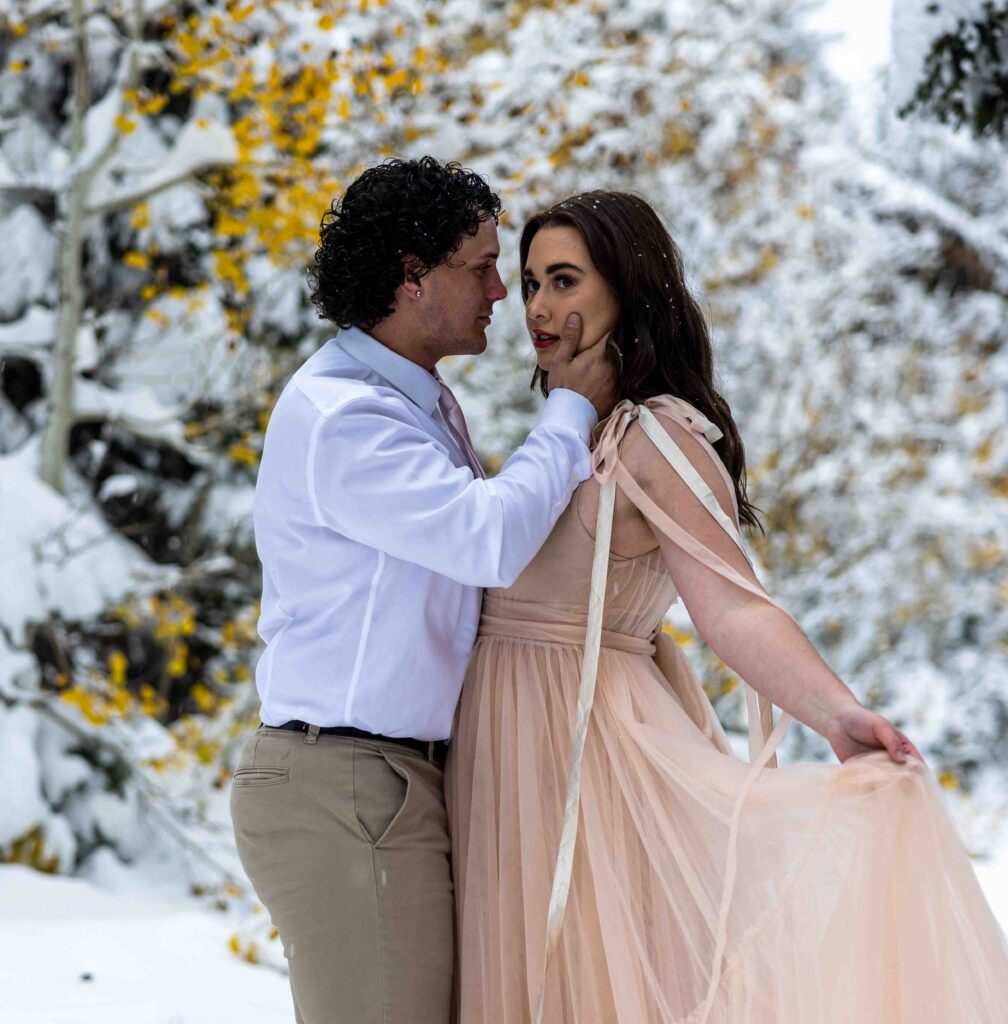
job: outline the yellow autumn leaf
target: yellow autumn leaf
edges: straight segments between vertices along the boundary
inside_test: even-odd
[[[122,687],[126,681],[128,660],[125,654],[119,650],[114,650],[108,655],[107,662],[109,673],[109,680],[111,684],[117,687]]]

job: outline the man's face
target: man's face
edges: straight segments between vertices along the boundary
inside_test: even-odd
[[[495,221],[488,219],[483,221],[474,236],[465,236],[461,247],[449,259],[426,275],[418,287],[425,293],[419,311],[424,334],[431,354],[438,358],[450,355],[481,354],[487,346],[486,329],[490,323],[494,304],[508,294],[496,267],[500,250]]]

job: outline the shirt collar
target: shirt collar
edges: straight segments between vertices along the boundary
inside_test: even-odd
[[[358,327],[339,330],[335,342],[349,355],[372,370],[387,381],[429,415],[433,414],[441,393],[441,386],[439,380],[420,366],[393,351]]]

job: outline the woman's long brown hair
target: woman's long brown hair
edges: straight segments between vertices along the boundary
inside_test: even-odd
[[[713,384],[713,357],[709,334],[702,312],[686,286],[682,255],[654,210],[644,199],[626,192],[593,191],[573,196],[528,219],[520,238],[520,263],[524,273],[532,238],[546,225],[569,225],[581,232],[595,267],[617,296],[619,312],[611,343],[619,349],[622,365],[617,368],[619,397],[637,403],[662,394],[678,396],[698,409],[721,429],[723,437],[713,445],[734,483],[740,521],[762,531],[756,508],[747,498],[744,446],[728,405]],[[547,394],[547,374],[537,368],[531,382]],[[523,276],[522,297],[527,303],[528,289]]]

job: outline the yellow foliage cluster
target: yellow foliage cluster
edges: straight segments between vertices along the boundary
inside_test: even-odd
[[[190,710],[167,725],[176,746],[174,752],[145,760],[144,767],[157,772],[183,768],[194,763],[212,767],[219,764],[224,744],[248,728],[241,715],[221,718],[221,713],[230,708],[251,679],[250,663],[258,641],[256,628],[259,611],[258,602],[220,625],[217,638],[218,657],[205,666],[190,648],[189,638],[197,631],[196,607],[180,595],[170,593],[131,599],[113,610],[113,616],[131,632],[141,632],[157,641],[165,655],[157,676],[150,679],[150,665],[138,666],[131,679],[129,659],[125,651],[116,647],[107,653],[102,671],[92,671],[85,680],[74,680],[62,675],[56,679],[62,701],[78,708],[84,719],[100,727],[114,720],[130,720],[145,716],[165,721],[169,708],[167,697],[185,676]],[[225,785],[230,775],[223,767],[217,785]],[[213,638],[212,629],[203,626],[201,637]],[[137,675],[146,671],[149,676],[138,684]]]
[[[54,874],[59,870],[59,858],[48,849],[41,827],[36,827],[17,838],[6,847],[0,847],[0,863],[19,864],[27,866],[44,873]]]
[[[671,623],[666,622],[662,627],[662,632],[672,637],[675,642],[682,646],[688,646],[694,643],[695,637],[692,633],[679,629]]]
[[[239,465],[254,468],[259,465],[265,433],[278,396],[275,392],[267,390],[254,394],[243,406],[242,425],[248,428],[237,430],[226,412],[212,412],[191,420],[185,424],[185,437],[191,441],[198,441],[225,452],[232,461]]]
[[[114,616],[130,631],[145,631],[157,641],[166,654],[160,678],[130,686],[129,661],[124,651],[115,648],[108,653],[103,671],[92,671],[86,680],[72,680],[63,675],[57,677],[61,700],[76,707],[91,724],[103,725],[114,719],[127,719],[142,716],[163,718],[168,709],[167,694],[174,681],[202,670],[201,660],[192,653],[188,640],[196,630],[195,606],[177,594],[154,595],[143,601],[133,598],[113,610]],[[243,684],[251,678],[246,658],[256,641],[255,626],[258,610],[255,606],[241,617],[225,623],[221,630],[221,648],[234,663],[229,671],[217,668],[210,679],[197,678],[188,691],[199,715],[212,715],[227,705],[231,698],[221,690],[229,683]],[[192,748],[200,760],[210,763],[217,752],[203,742],[202,736],[190,736]]]
[[[85,718],[93,724],[104,725],[114,719],[128,719],[142,716],[161,717],[167,710],[167,700],[149,683],[143,683],[134,691],[128,687],[128,659],[122,651],[115,649],[107,657],[105,673],[93,671],[87,681],[71,681],[62,675],[57,678],[57,683],[61,688],[60,697],[66,703],[77,707]]]
[[[316,53],[308,43],[301,44],[301,65],[292,65],[289,47],[279,56],[292,30],[279,16],[274,20],[275,32],[263,38],[260,19],[255,28],[248,16],[253,7],[231,2],[210,17],[166,18],[161,24],[177,57],[169,92],[221,96],[240,113],[231,126],[238,148],[238,165],[215,177],[216,193],[212,205],[218,247],[213,256],[213,270],[241,305],[249,293],[245,262],[254,253],[264,252],[279,265],[302,266],[317,234],[319,213],[343,187],[325,150],[324,133],[334,118],[369,117],[383,122],[391,105],[424,89],[423,74],[428,55],[417,48],[411,62],[399,65],[393,55],[366,42],[339,55]],[[330,31],[348,11],[347,4],[331,3],[319,16],[318,26]],[[156,113],[155,98],[147,95],[134,103],[135,114]],[[272,60],[262,61],[263,46],[272,49]],[[267,14],[276,6],[268,1],[258,9]],[[357,10],[366,10],[368,5],[359,0]]]

